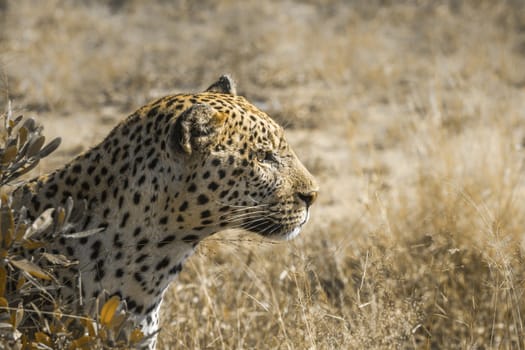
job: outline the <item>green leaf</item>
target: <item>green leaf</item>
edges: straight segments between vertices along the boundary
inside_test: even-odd
[[[45,136],[41,135],[35,135],[30,139],[29,144],[27,151],[27,157],[32,157],[38,154],[45,142]]]
[[[23,238],[26,240],[45,231],[53,222],[53,216],[54,208],[49,208],[42,213],[28,228],[25,233]]]
[[[57,149],[61,142],[61,138],[59,137],[54,139],[43,148],[42,149],[38,154],[40,158],[44,158]]]
[[[26,272],[32,276],[38,278],[46,280],[51,280],[51,278],[47,272],[46,272],[41,268],[35,264],[31,262],[26,259],[20,259],[18,260],[9,260],[10,263],[15,267],[21,270]]]

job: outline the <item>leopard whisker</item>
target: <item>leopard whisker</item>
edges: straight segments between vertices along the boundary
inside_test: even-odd
[[[226,203],[219,201],[217,201],[215,202],[221,205],[233,208],[247,209],[262,207],[266,207],[271,205],[272,204],[264,203],[253,205],[237,205]]]
[[[267,210],[259,210],[261,211],[256,211],[244,213],[237,214],[231,215],[223,215],[226,217],[230,219],[234,219],[250,217],[251,216],[258,217],[261,215],[269,214]]]
[[[238,222],[242,222],[245,224],[250,223],[250,221],[261,220],[268,220],[268,217],[266,212],[262,212],[264,213],[254,213],[254,215],[249,215],[233,217],[234,218],[228,218],[226,222],[233,223]]]
[[[248,223],[244,227],[245,229],[250,230],[254,230],[268,223],[268,222],[267,218],[261,218]]]
[[[280,226],[281,225],[275,224],[274,223],[274,227],[268,234],[268,235],[272,235],[276,233],[279,230]]]

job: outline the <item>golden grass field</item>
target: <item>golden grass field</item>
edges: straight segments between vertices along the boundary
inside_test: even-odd
[[[159,348],[208,349],[525,349],[525,3],[519,0],[379,1],[184,1],[94,0],[0,1],[0,106],[11,100],[14,111],[38,118],[49,137],[62,136],[63,145],[37,169],[41,173],[58,166],[102,139],[117,122],[147,101],[168,93],[203,90],[222,73],[230,73],[238,83],[239,92],[287,127],[288,140],[322,187],[309,224],[296,241],[275,243],[237,232],[227,232],[205,240],[166,295]]]

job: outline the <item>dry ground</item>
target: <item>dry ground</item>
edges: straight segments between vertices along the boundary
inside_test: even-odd
[[[202,89],[224,71],[234,75],[243,94],[288,127],[288,140],[321,183],[320,197],[313,209],[312,220],[301,236],[291,243],[274,243],[231,232],[207,240],[190,260],[177,283],[167,292],[159,347],[185,349],[393,349],[525,349],[525,185],[523,174],[525,139],[525,4],[520,1],[336,1],[182,1],[96,0],[0,1],[0,6],[0,104],[11,98],[14,109],[40,118],[49,136],[63,136],[64,146],[38,170],[54,168],[101,139],[116,122],[150,99],[168,93]]]

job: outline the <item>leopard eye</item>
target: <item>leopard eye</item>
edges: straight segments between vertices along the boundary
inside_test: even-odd
[[[257,158],[259,162],[264,163],[273,163],[277,162],[277,159],[275,155],[272,151],[267,151],[261,150],[257,152]]]

